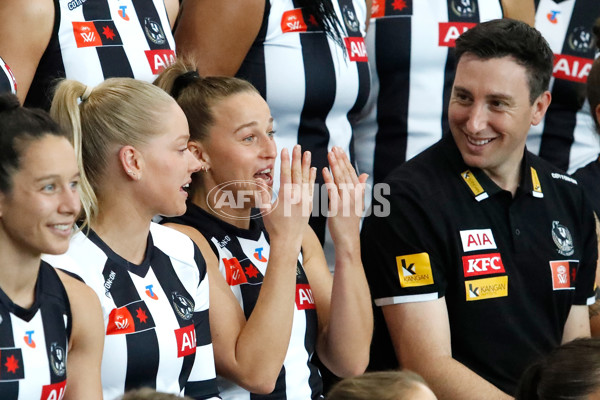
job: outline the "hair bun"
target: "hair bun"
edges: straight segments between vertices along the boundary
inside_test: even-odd
[[[13,110],[18,108],[21,106],[19,100],[16,95],[15,95],[11,93],[8,92],[0,94],[0,112],[4,112]]]

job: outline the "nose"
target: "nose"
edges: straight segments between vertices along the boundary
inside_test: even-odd
[[[473,134],[483,131],[487,124],[487,115],[486,108],[482,105],[473,104],[468,113],[468,118],[466,126],[469,132]]]
[[[59,208],[59,212],[62,214],[75,215],[79,214],[81,206],[80,198],[78,190],[71,187],[69,187],[61,193]]]
[[[200,170],[202,164],[201,163],[188,149],[186,153],[188,160],[188,169],[190,173],[194,173]]]
[[[264,158],[276,158],[277,154],[277,147],[274,138],[271,136],[267,136],[263,141],[262,150],[262,154]]]

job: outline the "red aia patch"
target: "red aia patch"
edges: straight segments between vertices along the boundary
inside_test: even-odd
[[[189,355],[194,354],[196,350],[196,334],[195,329],[193,324],[188,326],[175,330],[178,348],[178,357],[183,357]]]
[[[362,62],[367,62],[368,60],[367,52],[365,43],[363,37],[346,37],[344,39],[347,51],[348,51],[349,58],[351,61]]]
[[[153,74],[159,74],[162,70],[166,68],[175,62],[175,50],[146,50],[145,53],[146,56]]]
[[[440,47],[455,47],[455,41],[460,35],[476,25],[476,23],[465,23],[447,22],[439,23],[439,43],[438,43]]]
[[[586,83],[589,73],[593,63],[593,60],[585,58],[565,55],[558,54],[554,54],[554,60],[553,75],[555,78],[582,83]]]
[[[312,309],[316,309],[312,291],[309,284],[296,284],[296,305],[298,310]]]
[[[42,388],[41,400],[63,400],[66,384],[66,380],[53,384],[48,385],[44,385]]]

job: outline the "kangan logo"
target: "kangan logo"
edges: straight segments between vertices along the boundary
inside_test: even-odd
[[[567,227],[561,224],[557,221],[552,221],[552,237],[554,242],[558,248],[558,253],[564,256],[571,256],[574,252],[574,247],[571,235]]]
[[[345,24],[349,31],[356,32],[358,31],[359,27],[359,23],[353,10],[351,9],[346,5],[344,5],[342,11]]]
[[[472,0],[452,0],[451,7],[452,11],[459,17],[471,17],[475,15],[477,8],[476,2]]]
[[[475,287],[474,289],[472,284],[469,284],[469,297],[473,298],[478,297],[479,297],[479,287]]]
[[[166,37],[160,24],[147,17],[144,21],[144,29],[147,37],[154,43],[160,45],[164,44],[166,41]]]
[[[568,41],[569,45],[573,50],[581,52],[586,52],[590,49],[591,45],[592,35],[585,27],[580,26],[575,28],[568,37]]]
[[[59,346],[56,342],[53,342],[50,347],[50,361],[51,367],[54,373],[58,376],[63,376],[66,370],[65,365],[65,352],[63,348]]]
[[[172,297],[173,305],[177,314],[183,319],[187,320],[191,319],[193,314],[194,308],[194,303],[188,299],[184,296],[175,291],[176,292],[172,292]]]
[[[415,269],[415,265],[414,263],[410,263],[407,267],[405,259],[402,259],[401,262],[404,276],[408,276],[415,275],[416,273]]]

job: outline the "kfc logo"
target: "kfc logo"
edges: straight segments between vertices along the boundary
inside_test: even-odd
[[[462,257],[464,276],[468,277],[499,273],[504,273],[505,271],[500,253],[491,253],[489,254],[482,254]]]

